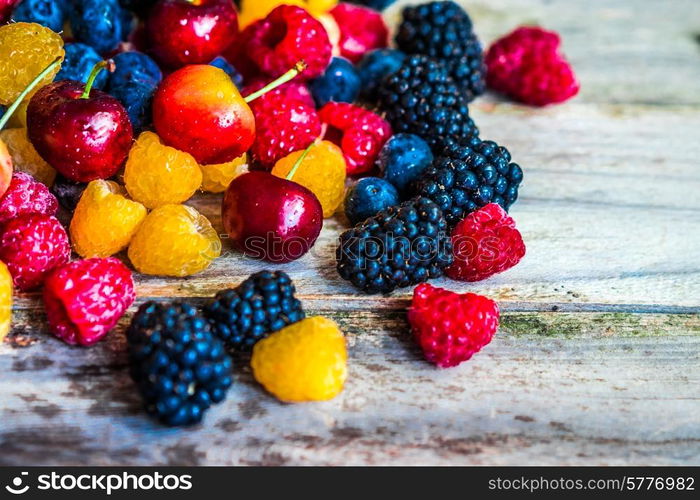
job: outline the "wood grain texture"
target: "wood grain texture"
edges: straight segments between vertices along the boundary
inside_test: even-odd
[[[244,358],[236,358],[236,382],[226,402],[210,411],[204,424],[187,431],[162,428],[144,416],[127,371],[123,330],[129,315],[106,341],[91,349],[70,348],[47,335],[39,298],[35,293],[17,296],[13,332],[0,347],[0,369],[5,376],[0,388],[0,464],[171,464],[700,464],[700,183],[700,46],[696,40],[700,3],[692,1],[475,0],[465,2],[483,39],[489,41],[522,23],[538,23],[562,33],[566,51],[583,83],[581,95],[566,105],[543,109],[524,108],[487,95],[471,107],[484,136],[506,145],[526,172],[520,201],[511,209],[528,245],[528,256],[514,269],[486,281],[468,285],[438,279],[440,286],[486,294],[498,300],[504,314],[497,338],[470,362],[451,370],[437,370],[421,360],[408,335],[405,315],[410,289],[387,296],[362,296],[337,277],[334,267],[335,240],[347,224],[341,216],[328,220],[313,254],[283,267],[294,279],[307,310],[335,318],[346,332],[350,348],[350,375],[345,391],[336,400],[323,404],[283,405],[264,393],[252,380]],[[138,301],[184,297],[200,303],[221,288],[236,285],[262,265],[230,252],[199,276],[179,280],[137,276]],[[217,196],[199,196],[192,201],[222,233]],[[386,14],[392,20],[406,2],[401,1]]]
[[[700,462],[698,376],[688,369],[700,363],[700,318],[696,315],[653,315],[589,313],[505,313],[499,336],[474,361],[450,370],[437,370],[423,361],[407,334],[404,311],[344,313],[320,310],[340,323],[347,335],[351,358],[349,381],[345,391],[331,403],[284,405],[267,396],[252,380],[245,358],[236,358],[235,384],[227,400],[210,411],[205,423],[187,431],[161,427],[144,417],[129,378],[121,329],[93,349],[71,349],[35,329],[35,314],[19,314],[18,323],[25,328],[20,342],[6,344],[0,362],[4,406],[0,428],[0,464],[187,464],[591,464],[679,464]]]

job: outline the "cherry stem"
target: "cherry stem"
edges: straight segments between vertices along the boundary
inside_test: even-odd
[[[88,99],[93,86],[96,79],[100,72],[104,69],[108,69],[108,71],[113,72],[116,66],[112,59],[108,59],[99,62],[94,65],[86,83],[84,91],[80,97],[82,99]]]
[[[245,97],[244,100],[247,104],[258,98],[280,86],[290,81],[299,75],[307,68],[307,64],[303,60],[296,63],[295,66],[277,79],[267,85],[259,90]]]
[[[55,59],[38,75],[28,85],[0,118],[0,130],[2,130],[16,110],[21,104],[27,96],[55,67],[61,63],[62,57],[60,56]]]
[[[286,177],[286,180],[291,180],[300,166],[303,162],[310,151],[315,144],[314,140],[303,152],[294,164],[292,168]]]

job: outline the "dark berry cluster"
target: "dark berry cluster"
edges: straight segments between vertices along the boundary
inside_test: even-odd
[[[207,321],[194,306],[183,303],[162,304],[154,302],[147,302],[141,306],[135,315],[127,332],[132,377],[137,384],[148,412],[166,424],[175,426],[195,424],[201,420],[205,411],[213,404],[223,400],[232,382],[232,361],[225,351],[223,343],[213,335]]]
[[[489,203],[497,203],[507,210],[517,199],[519,186],[523,177],[522,169],[515,163],[511,163],[511,156],[507,149],[491,141],[482,141],[476,137],[460,141],[449,139],[443,142],[434,162],[429,168],[425,170],[414,186],[416,194],[431,199],[442,210],[451,229],[468,214]]]
[[[442,137],[467,137],[478,136],[478,129],[469,116],[468,104],[462,92],[439,62],[427,56],[415,55],[406,58],[400,69],[383,80],[379,89],[379,106],[392,126],[395,133],[404,132],[416,134],[424,139],[433,147]]]
[[[295,298],[295,288],[289,276],[281,271],[262,271],[252,275],[236,288],[220,291],[204,311],[212,326],[214,333],[230,347],[240,350],[250,350],[254,344],[268,334],[281,329],[304,318],[305,314],[299,300]]]
[[[445,65],[450,75],[461,88],[467,100],[471,101],[485,91],[485,69],[482,46],[473,31],[471,19],[461,7],[452,1],[438,1],[405,8],[403,12],[403,19],[396,37],[396,43],[401,50],[410,54],[422,54],[432,57]]]
[[[419,197],[397,206],[393,206],[383,211],[341,234],[339,245],[336,251],[337,269],[341,277],[366,293],[388,293],[397,288],[418,284],[432,278],[441,277],[444,269],[452,263],[452,245],[447,229],[447,223],[437,205],[427,198]]]

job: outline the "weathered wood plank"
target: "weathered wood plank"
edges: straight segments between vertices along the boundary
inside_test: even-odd
[[[700,51],[699,33],[700,3],[694,0],[617,0],[613,2],[597,0],[583,1],[559,0],[461,0],[473,19],[476,32],[486,45],[520,25],[535,24],[557,31],[562,35],[564,50],[582,83],[582,89],[577,101],[603,103],[640,103],[666,106],[676,104],[697,106],[700,102],[700,66],[698,62]],[[394,26],[403,5],[421,3],[415,0],[399,0],[387,14]]]
[[[322,404],[280,405],[252,380],[244,358],[237,358],[235,385],[226,402],[211,411],[205,423],[188,431],[166,429],[149,420],[140,410],[140,402],[127,373],[123,328],[129,317],[105,341],[90,349],[71,348],[47,335],[37,294],[17,296],[13,334],[0,347],[0,366],[5,380],[0,386],[0,464],[415,464],[700,464],[700,267],[700,169],[700,70],[697,38],[700,3],[694,0],[593,2],[562,0],[465,0],[480,36],[487,42],[523,23],[538,23],[563,33],[565,50],[583,83],[581,95],[567,105],[533,110],[486,96],[472,106],[483,136],[506,145],[526,171],[521,199],[512,212],[525,236],[529,254],[517,268],[485,282],[469,285],[440,280],[438,284],[488,295],[498,300],[504,312],[502,327],[494,342],[471,361],[455,369],[440,371],[425,363],[410,340],[405,319],[409,289],[388,297],[359,295],[335,274],[333,256],[336,237],[345,226],[342,218],[328,220],[313,254],[282,268],[290,273],[308,310],[336,318],[349,338],[351,371],[346,389],[337,400]],[[137,276],[138,301],[184,297],[200,302],[224,286],[233,286],[263,265],[230,253],[201,275],[181,280]],[[201,196],[192,201],[222,231],[216,196]],[[387,14],[395,17],[404,0]]]
[[[500,335],[468,364],[449,370],[438,370],[423,361],[407,334],[404,311],[343,314],[333,311],[316,311],[336,318],[347,334],[351,354],[349,379],[344,392],[333,402],[284,406],[263,392],[252,379],[243,357],[236,364],[236,382],[226,402],[211,410],[204,424],[186,431],[163,428],[146,418],[128,375],[121,329],[93,349],[70,348],[39,331],[33,314],[20,313],[18,323],[26,327],[25,334],[0,347],[0,367],[5,377],[0,389],[0,461],[3,465],[32,464],[409,464],[700,464],[700,400],[697,390],[700,374],[700,317],[696,315],[654,315],[579,313],[505,313]]]

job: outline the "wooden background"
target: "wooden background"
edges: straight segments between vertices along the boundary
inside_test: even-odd
[[[344,393],[328,403],[289,405],[279,403],[254,384],[245,359],[237,359],[236,382],[226,402],[210,410],[204,423],[187,431],[161,427],[146,417],[127,373],[123,325],[93,349],[70,348],[46,333],[39,297],[25,294],[17,299],[13,332],[0,348],[0,464],[101,465],[296,464],[700,464],[700,3],[695,0],[464,0],[485,43],[523,23],[537,23],[562,33],[565,50],[583,83],[580,96],[565,105],[537,110],[505,103],[490,95],[477,101],[472,110],[484,136],[506,145],[526,172],[520,201],[511,210],[527,242],[528,254],[517,268],[474,286],[445,281],[447,287],[485,294],[499,301],[503,311],[502,326],[495,340],[471,361],[455,369],[439,370],[424,362],[409,337],[404,317],[410,289],[389,297],[361,296],[336,276],[333,260],[335,239],[344,221],[328,220],[314,254],[283,268],[291,274],[308,311],[334,317],[346,332],[350,348],[350,375]],[[138,299],[180,297],[202,300],[222,287],[233,286],[263,265],[231,254],[197,277],[175,280],[138,276]],[[217,197],[203,197],[193,202],[220,228]],[[399,4],[386,13],[395,21]]]

